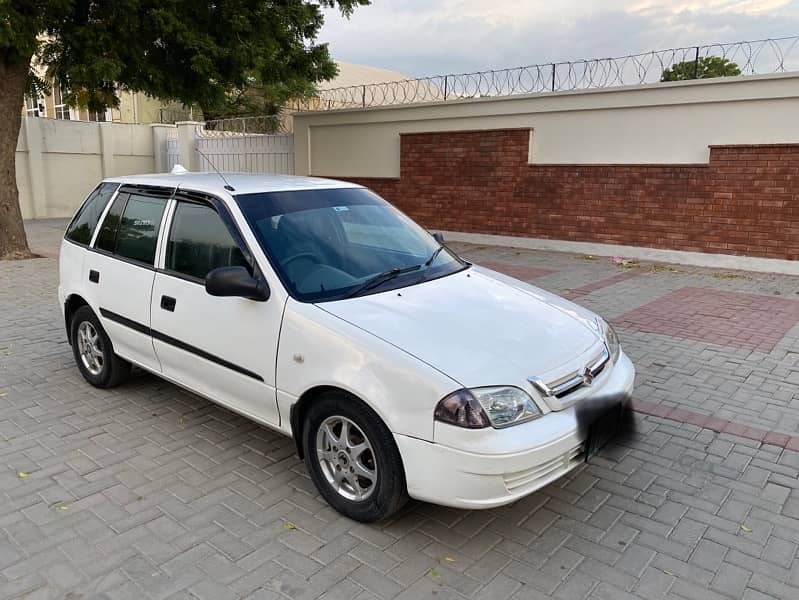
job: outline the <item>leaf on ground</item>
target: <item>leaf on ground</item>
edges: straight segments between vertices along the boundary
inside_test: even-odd
[[[664,569],[663,572],[665,574],[673,576],[673,573],[669,571]]]
[[[58,512],[64,512],[68,510],[68,505],[64,504],[65,503],[59,501],[54,503],[50,505],[50,509],[51,509]]]
[[[7,396],[7,392],[0,392],[0,398]]]
[[[287,521],[283,523],[283,527],[288,530],[295,530],[296,528],[296,526],[292,523]]]
[[[454,563],[455,561],[455,559],[451,557],[447,556],[443,559],[447,562]]]
[[[683,274],[687,272],[671,265],[652,265],[650,272],[665,272],[677,274]]]
[[[17,474],[17,477],[21,479],[27,478],[29,475],[28,473],[23,471],[19,471]]]
[[[753,530],[747,526],[743,524],[741,524],[740,529],[745,533],[751,533]]]
[[[430,577],[436,578],[440,576],[437,570],[433,569],[432,568],[429,572]]]

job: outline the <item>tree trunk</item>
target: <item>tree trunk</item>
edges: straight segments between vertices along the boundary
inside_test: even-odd
[[[29,65],[21,62],[12,64],[0,63],[0,118],[0,260],[26,258],[31,257],[23,224],[16,181],[16,149],[21,123],[21,112],[24,101],[24,95]]]

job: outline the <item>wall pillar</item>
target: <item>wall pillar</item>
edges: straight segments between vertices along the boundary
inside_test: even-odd
[[[176,122],[178,133],[178,154],[179,158],[178,162],[185,168],[190,171],[199,171],[201,162],[196,151],[197,128],[205,125],[200,122],[188,121]]]
[[[115,176],[114,167],[114,152],[113,123],[109,122],[99,122],[100,149],[101,151],[101,171],[103,179]]]
[[[23,118],[22,128],[25,136],[25,144],[27,148],[27,161],[29,181],[30,201],[32,212],[31,218],[41,218],[47,216],[47,189],[43,159],[43,137],[41,127],[41,119],[34,117]]]
[[[170,124],[156,123],[150,124],[152,134],[153,150],[154,155],[155,171],[160,173],[168,171],[167,142],[170,130],[174,130],[175,126]]]

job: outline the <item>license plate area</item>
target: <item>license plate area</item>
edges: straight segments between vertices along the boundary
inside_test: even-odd
[[[589,427],[586,443],[585,457],[586,461],[593,457],[615,437],[619,431],[622,420],[622,415],[623,405],[619,403],[600,414]]]

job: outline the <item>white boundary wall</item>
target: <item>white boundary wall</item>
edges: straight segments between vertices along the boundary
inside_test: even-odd
[[[799,73],[786,74],[723,78],[628,87],[498,98],[486,98],[426,104],[317,112],[294,113],[296,174],[338,177],[399,177],[400,162],[400,133],[523,127],[532,129],[529,162],[540,164],[658,164],[707,163],[710,144],[799,143]]]
[[[16,153],[16,173],[23,219],[70,217],[89,192],[102,178],[128,174],[153,172],[155,168],[154,149],[154,129],[147,125],[69,121],[29,117],[23,117]]]

